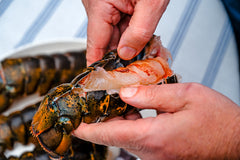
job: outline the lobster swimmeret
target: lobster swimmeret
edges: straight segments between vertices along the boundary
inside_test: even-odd
[[[131,61],[124,61],[118,57],[116,50],[109,52],[99,61],[89,66],[86,71],[74,78],[72,82],[60,85],[50,90],[43,100],[32,121],[32,133],[38,140],[44,150],[48,152],[53,159],[58,158],[65,157],[71,153],[71,132],[78,127],[81,122],[89,123],[93,123],[101,121],[117,116],[125,114],[131,110],[135,110],[135,108],[123,102],[118,95],[117,92],[122,86],[139,84],[142,85],[148,85],[162,83],[176,83],[177,81],[176,77],[173,73],[168,64],[169,53],[162,45],[158,37],[154,36],[145,48],[144,56],[140,54],[139,57]]]

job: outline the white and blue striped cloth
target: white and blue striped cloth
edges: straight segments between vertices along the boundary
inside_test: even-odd
[[[220,92],[228,97],[238,104],[240,104],[240,91],[237,49],[234,36],[228,17],[220,0],[171,0],[169,5],[160,22],[156,30],[155,34],[160,35],[163,43],[171,52],[173,56],[173,61],[172,66],[174,71],[182,76],[182,82],[199,82]],[[4,57],[8,53],[12,52],[18,48],[28,44],[33,44],[62,39],[66,39],[87,38],[87,17],[83,6],[81,0],[43,0],[39,1],[33,0],[0,0],[0,56]]]

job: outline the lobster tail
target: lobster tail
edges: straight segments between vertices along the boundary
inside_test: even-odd
[[[86,56],[85,51],[86,50],[78,52],[68,52],[64,54],[43,55],[34,57],[14,58],[6,59],[1,62],[0,69],[0,113],[7,109],[12,103],[14,99],[15,99],[22,95],[28,95],[37,92],[41,95],[43,95],[47,93],[49,89],[60,84],[60,83],[69,82],[78,74],[84,70],[86,66]]]

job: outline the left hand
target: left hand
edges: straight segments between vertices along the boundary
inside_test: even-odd
[[[98,60],[102,58],[103,54],[108,50],[117,48],[119,55],[122,59],[130,59],[137,55],[143,48],[151,38],[162,15],[166,9],[169,2],[169,0],[105,0],[82,0],[86,10],[88,18],[87,39],[87,64],[89,65]]]

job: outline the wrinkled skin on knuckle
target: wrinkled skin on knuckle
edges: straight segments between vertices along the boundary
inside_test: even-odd
[[[105,135],[103,130],[103,134],[100,135],[99,140],[100,138],[103,145],[112,146],[118,146],[119,145],[119,141],[123,140],[121,139],[120,138],[117,134],[115,138],[110,138],[107,133]]]
[[[169,152],[167,149],[169,145],[168,144],[169,142],[167,137],[165,138],[163,138],[161,137],[161,140],[153,138],[158,136],[154,136],[154,133],[155,135],[157,131],[156,130],[152,133],[148,131],[146,138],[136,144],[134,149],[127,149],[132,153],[137,154],[141,159],[146,160],[151,160],[160,159],[164,158],[164,155],[172,154],[170,150]],[[162,136],[162,134],[158,132],[159,136]]]
[[[113,0],[105,0],[105,2],[110,4],[119,10],[120,12],[125,14],[132,15],[134,11],[134,5],[131,0],[117,0],[119,1]]]
[[[155,104],[161,103],[157,101],[159,94],[158,96],[158,91],[157,87],[153,85],[154,86],[149,86],[142,91],[144,99],[148,102],[145,103],[150,103],[151,105],[151,102]]]
[[[138,138],[137,140],[133,139],[134,140],[129,140],[129,143],[127,145],[123,146],[123,148],[132,153],[138,155],[141,159],[144,156],[146,156],[145,154],[147,153],[151,153],[153,148],[150,147],[153,147],[149,145],[148,141],[146,141],[146,138]],[[149,155],[147,156],[148,158],[149,156]],[[143,136],[146,137],[148,136]]]
[[[106,4],[105,7],[105,9],[100,12],[101,15],[104,21],[111,25],[115,25],[120,22],[121,16],[119,10],[115,8],[115,7],[110,4]]]
[[[192,102],[192,100],[198,100],[200,99],[198,98],[203,99],[201,98],[205,91],[204,90],[202,85],[198,83],[185,83],[181,89],[177,92],[177,95],[180,95],[178,96],[186,99],[182,100],[186,102],[186,104],[185,105]]]
[[[158,112],[176,112],[176,108],[175,107],[171,107],[171,105],[165,104],[165,103],[161,101],[161,94],[163,94],[159,91],[161,91],[161,86],[160,86],[153,85],[149,86],[142,91],[143,95],[142,97],[144,97],[144,102],[145,104],[149,104],[153,106],[149,106],[150,108],[157,109]],[[170,95],[169,98],[163,101],[168,101],[170,104],[172,100]]]
[[[195,95],[197,92],[198,94],[198,92],[201,87],[201,85],[197,83],[186,83],[182,89],[180,94],[184,95],[181,97],[188,97],[192,95]]]
[[[222,106],[221,103],[224,103],[225,99],[223,98],[221,94],[215,94],[217,93],[213,90],[204,86],[199,83],[186,83],[179,92],[179,96],[180,95],[183,97],[185,97],[186,104],[190,104],[195,103],[195,105],[190,105],[193,107],[195,106],[195,109],[199,109],[204,111],[203,107],[204,108],[207,109],[210,111],[214,112],[217,106],[218,109],[218,106]],[[211,100],[208,99],[211,98]],[[201,108],[198,107],[201,106]],[[228,99],[227,100],[228,102]],[[203,103],[204,102],[206,103]]]
[[[148,134],[147,144],[147,148],[151,148],[151,152],[155,152],[156,154],[161,156],[165,154],[169,154],[173,151],[171,151],[167,148],[171,148],[171,142],[173,139],[171,132],[169,132],[166,128],[165,130],[165,126],[171,125],[172,124],[168,122],[170,121],[169,113],[165,113],[159,117],[159,116],[153,119],[152,120],[151,125],[149,128]],[[161,117],[166,117],[166,119]],[[161,125],[161,124],[165,124],[166,125]],[[164,131],[166,132],[163,132]]]
[[[130,28],[132,33],[131,35],[133,36],[132,38],[136,40],[140,39],[142,43],[143,41],[144,43],[144,44],[148,42],[151,38],[152,36],[152,32],[150,31],[146,28],[140,27],[142,26],[137,26],[131,27],[132,25],[130,20],[129,27]]]

